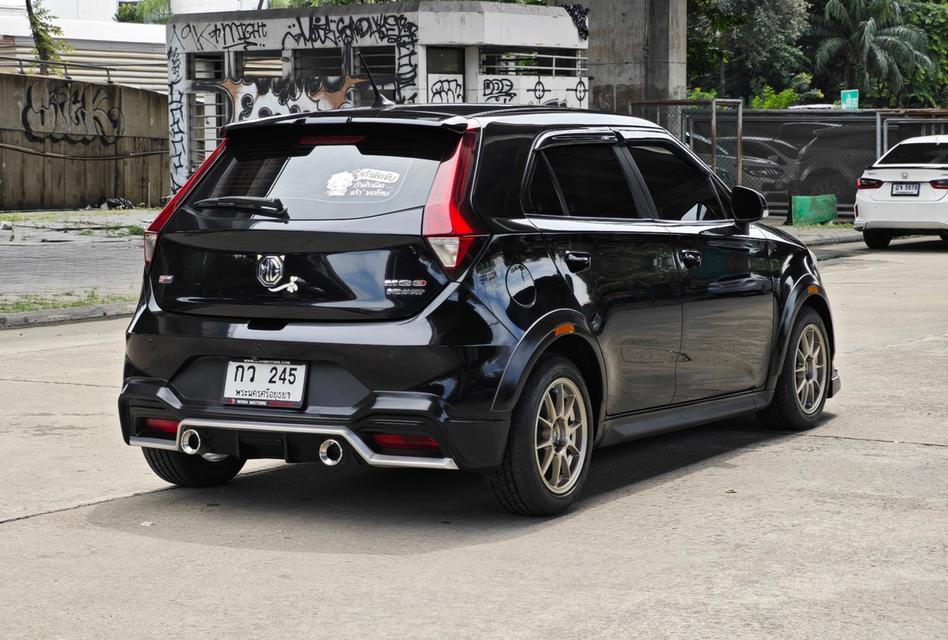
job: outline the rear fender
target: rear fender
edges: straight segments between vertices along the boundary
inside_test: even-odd
[[[527,330],[518,343],[507,364],[493,402],[492,411],[512,411],[520,397],[526,382],[542,356],[559,340],[565,339],[570,336],[580,338],[587,344],[594,355],[602,387],[600,394],[592,393],[590,396],[602,398],[596,414],[601,420],[604,415],[607,382],[603,357],[598,342],[590,330],[588,322],[584,315],[576,310],[560,309],[548,313],[540,318]]]

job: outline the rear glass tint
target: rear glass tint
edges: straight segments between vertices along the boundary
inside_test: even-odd
[[[941,165],[948,164],[948,143],[903,143],[895,147],[879,160],[878,165],[925,164],[937,164]]]
[[[203,199],[235,196],[280,199],[291,219],[348,219],[368,217],[424,206],[438,167],[452,136],[444,132],[423,130],[419,127],[296,127],[283,126],[236,132],[229,141],[225,152],[188,200],[191,205]],[[226,209],[198,209],[213,216],[226,215]]]

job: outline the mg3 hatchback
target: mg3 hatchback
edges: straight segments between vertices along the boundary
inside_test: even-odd
[[[592,468],[594,448],[755,411],[769,428],[804,429],[814,425],[840,384],[833,365],[835,339],[829,305],[813,254],[789,235],[754,223],[766,213],[762,196],[746,188],[729,189],[669,133],[644,120],[584,111],[439,105],[360,109],[326,114],[296,114],[227,126],[220,145],[147,229],[142,299],[129,327],[120,412],[124,440],[141,448],[154,473],[177,486],[210,486],[229,481],[250,457],[429,469],[479,471],[501,504],[515,513],[558,514],[574,502]]]
[[[948,136],[928,136],[908,139],[895,146],[884,155],[857,180],[855,229],[862,231],[866,245],[871,248],[880,249],[887,247],[893,237],[900,235],[940,235],[943,240],[948,241]]]

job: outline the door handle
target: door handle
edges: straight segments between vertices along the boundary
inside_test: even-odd
[[[702,256],[700,251],[688,249],[683,249],[680,253],[683,264],[687,269],[691,269],[700,266],[702,261]]]
[[[591,265],[591,254],[587,252],[573,251],[565,251],[565,261],[570,271],[574,273],[582,271],[589,268]]]

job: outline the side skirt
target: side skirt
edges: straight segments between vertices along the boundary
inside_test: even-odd
[[[598,446],[607,446],[630,440],[669,432],[736,416],[761,410],[769,406],[774,392],[762,390],[719,398],[632,414],[608,418],[603,422],[603,435]]]

